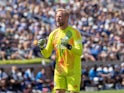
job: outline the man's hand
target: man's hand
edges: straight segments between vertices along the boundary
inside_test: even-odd
[[[65,46],[68,44],[68,39],[64,38],[61,38],[61,43],[64,47]]]
[[[73,47],[69,44],[68,43],[68,39],[64,38],[65,39],[61,39],[61,45],[65,46],[67,49],[71,50],[72,48]]]
[[[46,39],[41,39],[38,41],[38,45],[41,49],[42,51],[45,47],[46,41]]]

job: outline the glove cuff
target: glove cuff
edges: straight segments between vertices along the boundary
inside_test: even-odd
[[[43,47],[40,47],[40,50],[44,50],[45,46],[41,46]]]
[[[69,44],[66,44],[67,49],[71,50],[72,48],[73,47]]]

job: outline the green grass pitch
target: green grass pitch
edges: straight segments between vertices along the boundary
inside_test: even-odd
[[[91,92],[82,91],[79,93],[124,93],[124,89],[120,89],[122,90],[108,90],[96,91],[89,91]]]

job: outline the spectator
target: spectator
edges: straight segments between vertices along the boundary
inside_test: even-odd
[[[120,72],[122,80],[121,85],[122,83],[122,88],[124,88],[124,63],[121,63],[121,68]]]
[[[30,85],[33,87],[35,85],[35,81],[34,70],[33,68],[27,68],[25,72],[24,73],[24,82],[25,86]]]
[[[97,65],[94,65],[89,71],[89,77],[91,82],[92,80],[91,85],[93,86],[97,86],[99,82],[99,78],[97,70]]]
[[[11,91],[18,92],[22,89],[19,88],[21,88],[21,84],[18,77],[18,73],[17,70],[18,70],[16,66],[12,66],[11,69],[11,71],[9,73],[9,90]]]
[[[7,82],[8,76],[6,72],[5,73],[3,68],[0,68],[0,92],[7,92],[8,88],[7,87]]]
[[[46,78],[46,75],[45,68],[41,68],[41,71],[38,72],[36,76],[36,89],[39,91],[46,91],[47,89],[47,92],[51,90],[50,86],[51,82],[51,80]]]
[[[81,91],[83,88],[83,91],[86,87],[87,86],[91,86],[91,81],[89,77],[89,72],[88,74],[89,70],[89,67],[85,67],[85,65],[82,70],[82,74],[81,78],[82,76],[81,81]]]
[[[121,89],[122,88],[121,84],[122,80],[120,70],[120,66],[119,65],[115,65],[114,68],[114,74],[112,79],[115,81],[115,89]]]
[[[33,42],[32,49],[34,57],[41,57],[40,49],[37,45],[37,40],[34,40]]]

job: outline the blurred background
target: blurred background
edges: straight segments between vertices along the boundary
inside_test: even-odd
[[[86,90],[92,87],[97,90],[118,89],[124,89],[124,15],[124,0],[0,0],[0,56],[1,64],[9,60],[29,60],[37,58],[43,58],[41,54],[37,45],[37,41],[42,38],[47,38],[51,31],[52,31],[56,28],[55,19],[55,11],[60,7],[64,8],[69,9],[70,15],[70,19],[68,23],[79,30],[82,36],[83,40],[82,39],[83,49],[81,58],[82,60],[82,77],[81,90]],[[41,93],[41,91],[45,93],[52,91],[53,85],[53,77],[54,71],[53,73],[55,62],[55,56],[54,51],[50,58],[51,63],[45,65],[45,60],[41,60],[40,64],[29,64],[23,65],[25,64],[19,65],[14,64],[8,65],[0,65],[0,92],[14,93],[34,93],[38,92]]]

